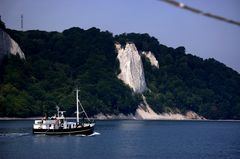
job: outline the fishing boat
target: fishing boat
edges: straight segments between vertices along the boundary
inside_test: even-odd
[[[64,112],[66,111],[59,111],[59,107],[57,105],[57,114],[50,118],[46,117],[40,120],[35,120],[33,126],[33,134],[38,134],[55,135],[74,134],[78,134],[89,135],[93,133],[94,131],[95,122],[89,119],[89,118],[78,97],[79,90],[77,88],[76,93],[76,122],[68,122],[64,116]],[[79,118],[80,114],[82,116],[81,121]],[[80,107],[80,113],[79,110],[79,105]]]

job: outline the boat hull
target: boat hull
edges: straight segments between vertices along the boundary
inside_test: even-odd
[[[64,135],[75,134],[90,135],[94,132],[94,127],[87,126],[87,127],[74,128],[70,129],[33,129],[33,134],[38,134],[53,135]]]

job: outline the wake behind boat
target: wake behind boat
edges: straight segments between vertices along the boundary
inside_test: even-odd
[[[93,133],[94,131],[95,122],[90,120],[81,103],[79,99],[78,98],[78,94],[79,90],[77,88],[76,93],[76,105],[77,109],[76,114],[76,122],[68,122],[64,116],[64,112],[66,111],[59,111],[59,107],[57,107],[57,115],[50,118],[45,117],[44,119],[40,120],[35,120],[34,124],[33,125],[33,134],[38,134],[55,135],[74,134],[78,134],[89,135]],[[82,114],[83,114],[82,120],[80,122],[79,118],[79,115]],[[81,112],[79,112],[79,104],[81,108]],[[86,120],[83,119],[86,117]]]

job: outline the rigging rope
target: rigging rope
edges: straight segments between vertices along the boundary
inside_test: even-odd
[[[158,0],[164,2],[165,2],[173,6],[177,7],[190,11],[194,13],[204,15],[202,16],[207,16],[207,17],[222,21],[232,24],[239,26],[240,26],[240,22],[233,20],[220,16],[205,12],[201,10],[191,7],[180,2],[178,2],[174,0]]]

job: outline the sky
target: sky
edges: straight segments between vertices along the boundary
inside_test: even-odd
[[[0,13],[2,21],[4,21],[6,26],[11,29],[21,30],[21,13],[24,17],[23,30],[31,30],[62,31],[71,27],[79,27],[85,29],[96,27],[104,31],[108,30],[114,34],[128,33],[132,32],[139,33],[146,33],[157,38],[160,43],[175,48],[181,46],[186,47],[186,52],[195,55],[204,59],[213,58],[232,68],[240,73],[240,26],[227,23],[213,19],[178,8],[157,0],[40,0],[0,0]],[[238,21],[240,21],[240,0],[177,0],[187,5],[214,14]]]

